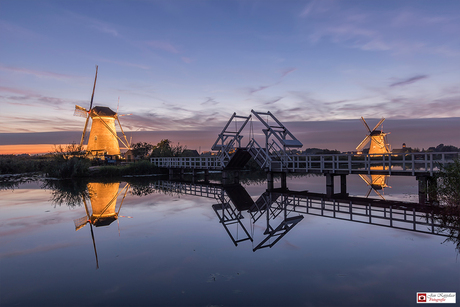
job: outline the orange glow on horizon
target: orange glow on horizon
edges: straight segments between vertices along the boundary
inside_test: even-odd
[[[55,150],[55,146],[62,145],[62,146],[66,146],[69,144],[21,144],[17,145],[0,145],[0,155],[15,154],[40,154],[54,152]]]

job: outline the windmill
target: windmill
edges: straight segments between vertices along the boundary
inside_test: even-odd
[[[130,186],[128,183],[119,191],[119,182],[116,183],[88,183],[89,197],[91,208],[91,212],[88,205],[87,200],[83,194],[82,197],[86,212],[86,216],[81,217],[74,220],[75,230],[78,231],[89,223],[90,225],[90,229],[96,261],[96,265],[98,269],[98,259],[95,240],[94,236],[93,227],[107,226],[120,217],[132,218],[129,216],[120,216],[119,213]],[[116,210],[116,203],[118,196],[124,191],[125,191],[118,210]]]
[[[382,124],[385,119],[386,118],[382,118],[372,130],[369,127],[363,117],[361,117],[361,121],[368,131],[368,135],[364,139],[356,148],[356,149],[360,154],[364,148],[370,141],[369,154],[381,154],[390,153],[390,148],[387,142],[386,137],[387,133],[385,133],[381,130],[377,130]]]
[[[92,121],[91,128],[86,151],[94,156],[107,154],[108,155],[120,155],[119,140],[126,148],[130,148],[128,141],[120,123],[118,113],[113,111],[109,107],[97,106],[93,107],[93,101],[97,77],[98,67],[96,65],[96,72],[89,109],[86,109],[80,106],[76,105],[74,115],[75,116],[85,117],[86,120],[81,139],[80,146],[82,148],[90,118]],[[117,121],[123,136],[124,140],[117,136],[115,125],[115,121]]]

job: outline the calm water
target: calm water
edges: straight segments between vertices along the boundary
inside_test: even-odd
[[[336,218],[296,212],[283,206],[294,200],[291,196],[267,195],[279,203],[271,203],[268,220],[266,211],[237,211],[236,206],[244,206],[247,196],[239,186],[226,191],[218,186],[189,185],[163,181],[130,185],[124,199],[126,182],[105,184],[89,183],[89,195],[85,196],[86,207],[81,197],[49,186],[45,190],[42,182],[23,184],[14,189],[0,190],[0,306],[407,306],[416,305],[416,292],[460,292],[460,262],[455,242],[447,241],[445,236],[430,234],[430,226],[418,225],[417,232],[390,227],[388,221],[382,219],[381,226],[370,224],[364,215],[359,222],[348,220],[347,213],[336,212]],[[384,191],[384,198],[415,202],[418,198],[415,179],[391,177]],[[322,176],[288,179],[288,189],[325,193],[325,180]],[[360,177],[351,177],[347,191],[354,196],[366,196],[369,188]],[[266,191],[266,184],[242,184],[252,200],[257,200]],[[411,223],[395,222],[393,226],[411,229]],[[372,189],[369,197],[380,198]]]

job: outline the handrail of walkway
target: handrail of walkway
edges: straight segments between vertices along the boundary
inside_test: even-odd
[[[307,155],[293,155],[293,161],[287,165],[288,170],[295,172],[320,172],[341,173],[346,172],[350,173],[363,172],[367,172],[368,174],[381,172],[390,174],[395,173],[404,173],[412,175],[419,173],[428,173],[431,175],[439,170],[441,165],[449,164],[455,159],[459,159],[460,152],[422,152],[418,153],[399,153],[377,154],[364,154],[360,155],[352,154],[329,154]]]
[[[303,155],[293,154],[289,156],[289,160],[284,161],[281,164],[276,155],[270,158],[267,162],[274,164],[269,167],[270,171],[292,172],[309,173],[313,172],[320,173],[361,173],[365,172],[369,174],[377,173],[394,174],[404,174],[414,176],[421,173],[432,175],[439,171],[441,165],[445,165],[460,157],[460,152],[420,152],[416,153],[361,154],[325,154]],[[224,167],[217,156],[206,157],[155,157],[150,159],[152,163],[161,168],[178,168],[197,169],[222,170]]]
[[[180,168],[201,169],[218,170],[223,169],[217,156],[212,156],[210,157],[154,157],[150,158],[150,162],[158,167],[163,168]]]

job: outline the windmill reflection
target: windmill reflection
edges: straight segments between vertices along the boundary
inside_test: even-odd
[[[373,190],[381,199],[385,200],[384,193],[384,188],[392,188],[388,185],[388,181],[389,175],[371,175],[359,174],[360,178],[369,186],[369,189],[365,197],[369,197],[370,194]],[[384,167],[380,167],[381,170]],[[370,169],[374,168],[376,167],[370,167],[372,168]]]
[[[97,227],[110,225],[113,221],[118,220],[121,208],[130,186],[128,183],[120,190],[120,182],[112,183],[94,183],[87,183],[87,188],[89,192],[89,197],[87,198],[83,193],[81,197],[83,201],[86,213],[86,216],[74,220],[76,232],[88,224],[89,224],[94,251],[96,259],[96,265],[99,269],[96,245],[94,235],[93,226]],[[117,200],[120,194],[124,194],[117,211]]]

